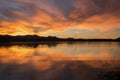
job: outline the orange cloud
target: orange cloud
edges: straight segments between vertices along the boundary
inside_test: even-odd
[[[30,0],[32,1],[14,0],[11,1],[13,2],[10,2],[6,0],[0,0],[1,4],[4,3],[0,9],[0,34],[19,35],[35,34],[39,35],[48,31],[61,31],[61,33],[66,29],[70,28],[70,27],[89,30],[93,30],[108,31],[115,29],[120,28],[119,9],[116,9],[119,7],[118,2],[120,1],[116,0],[105,1],[101,0],[100,2],[87,0],[66,0],[67,3],[61,3],[63,2],[61,1],[53,0],[49,1],[49,0],[36,1]],[[10,4],[14,4],[15,5],[10,5]],[[10,3],[9,5],[7,4]]]
[[[120,19],[117,17],[115,17],[111,15],[97,15],[93,16],[87,19],[83,22],[78,25],[78,27],[85,29],[92,30],[99,29],[97,30],[103,31],[107,31],[112,30],[116,28],[120,28],[120,24],[118,23],[120,23]]]

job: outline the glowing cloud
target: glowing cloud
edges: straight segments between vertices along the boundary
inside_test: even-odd
[[[112,31],[110,30],[113,30],[120,29],[120,8],[119,10],[120,4],[120,0],[9,0],[0,0],[0,34],[5,35],[5,34],[14,35],[26,35],[30,34],[30,35],[34,34],[41,35],[41,34],[46,35],[53,35],[49,33],[54,33],[59,32],[59,34],[63,34],[64,30],[68,30],[72,27],[73,28],[82,30],[83,29],[87,30],[88,32],[92,30],[98,30],[103,32],[108,31],[111,33]],[[118,33],[114,34],[113,33],[111,37],[119,37]],[[71,33],[72,34],[73,34],[72,30]],[[97,33],[100,34],[102,33]],[[57,36],[59,35],[54,35]]]

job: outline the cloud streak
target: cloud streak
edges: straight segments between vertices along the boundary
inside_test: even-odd
[[[119,10],[120,4],[120,0],[9,0],[0,0],[0,34],[22,35],[31,34],[38,34],[38,35],[42,33],[50,30],[55,31],[62,31],[69,28],[70,27],[82,29],[91,30],[95,30],[97,29],[101,31],[109,31],[113,29],[117,29],[120,28],[120,8]]]

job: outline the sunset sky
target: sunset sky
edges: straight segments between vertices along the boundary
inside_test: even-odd
[[[80,38],[115,38],[120,37],[120,0],[0,0],[0,35],[14,35],[12,36],[19,35],[33,35],[48,36],[67,37],[76,37],[76,36]]]

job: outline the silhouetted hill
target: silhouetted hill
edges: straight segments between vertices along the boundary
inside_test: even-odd
[[[16,36],[4,35],[0,35],[0,42],[63,42],[61,41],[66,42],[75,42],[84,41],[97,42],[104,42],[102,41],[106,42],[113,41],[118,41],[119,43],[120,39],[120,38],[114,39],[81,39],[67,38],[60,38],[53,36],[43,37],[35,35],[30,35],[20,36]]]
[[[120,38],[115,39],[118,41],[120,41]]]

